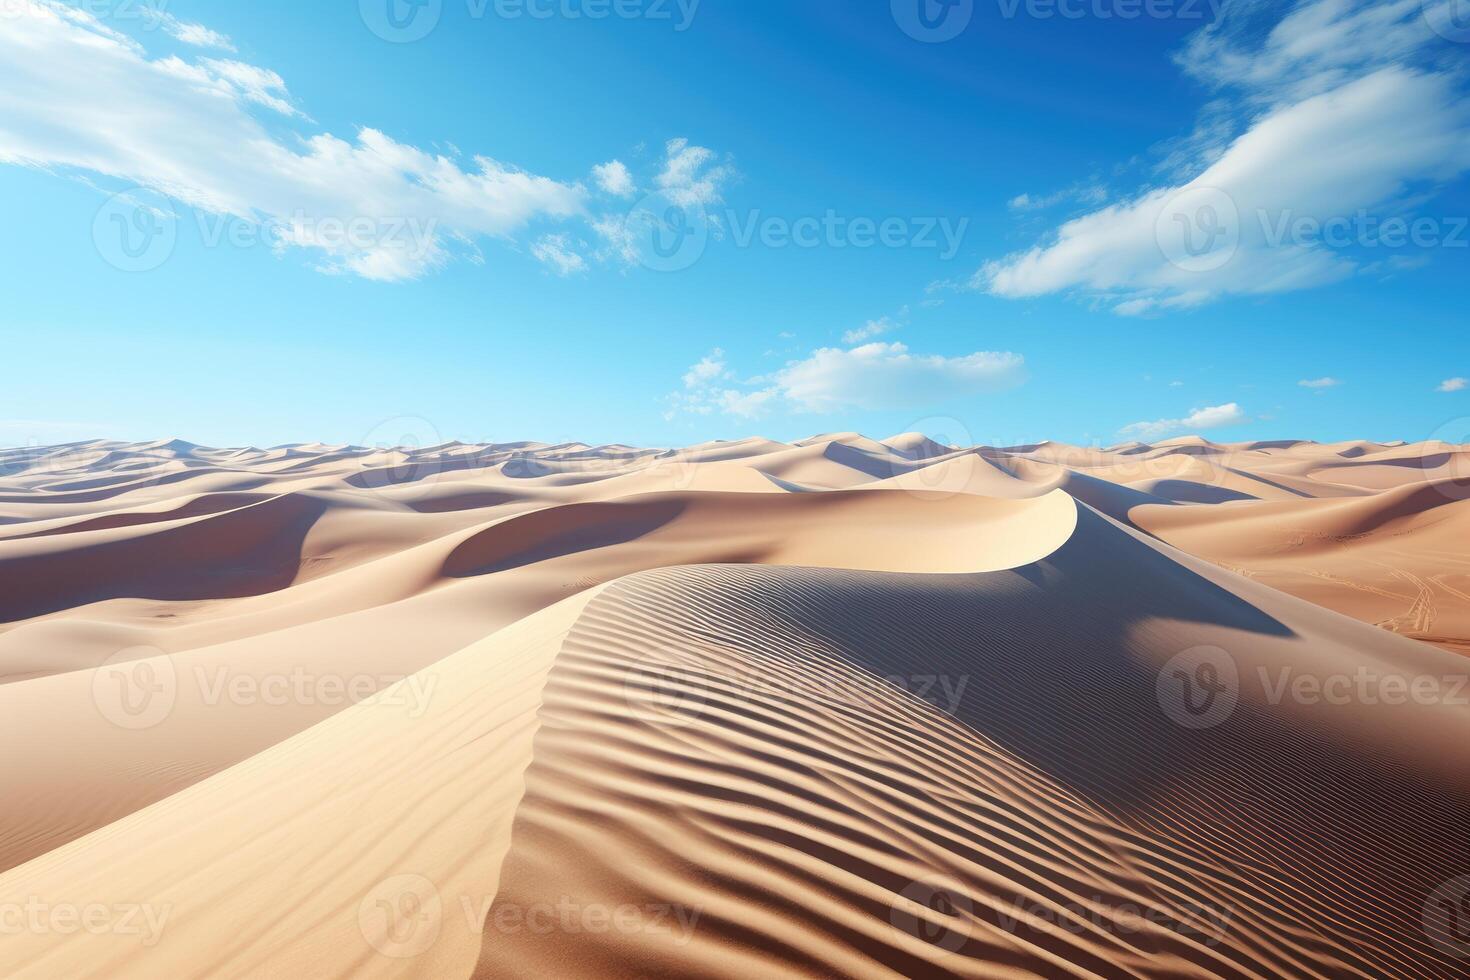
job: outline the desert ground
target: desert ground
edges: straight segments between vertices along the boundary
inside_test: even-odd
[[[1210,442],[1195,437],[1113,446],[950,447],[913,433],[879,441],[843,432],[790,444],[754,439],[667,450],[526,443],[390,449],[301,444],[265,450],[100,442],[0,451],[0,976],[18,977],[1454,977],[1470,971],[1470,447],[1433,443]]]

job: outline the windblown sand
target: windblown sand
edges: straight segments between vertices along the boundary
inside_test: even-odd
[[[756,439],[669,451],[524,443],[389,451],[307,444],[266,450],[101,442],[0,453],[0,976],[60,977],[1350,977],[1470,977],[1470,448],[1443,444],[1210,443],[1196,438],[1096,449],[1057,445],[954,449],[911,434],[884,441],[838,433],[790,445]]]

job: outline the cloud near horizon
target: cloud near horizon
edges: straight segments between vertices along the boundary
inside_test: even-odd
[[[1218,91],[1195,135],[1177,148],[1168,164],[1192,178],[1140,191],[1131,198],[1062,223],[1042,245],[984,264],[969,285],[1007,299],[1060,293],[1081,293],[1107,305],[1122,316],[1199,306],[1227,296],[1277,293],[1325,284],[1354,274],[1359,267],[1353,256],[1310,229],[1371,211],[1379,220],[1411,212],[1411,193],[1420,195],[1470,169],[1470,114],[1461,73],[1442,65],[1443,42],[1425,21],[1419,0],[1304,0],[1264,32],[1258,22],[1281,8],[1253,1],[1227,5],[1220,20],[1192,36],[1177,59],[1183,71]],[[1349,229],[1348,245],[1362,244],[1356,227]],[[1433,9],[1452,0],[1424,0]]]
[[[685,390],[669,396],[669,419],[680,413],[706,415],[717,412],[754,420],[775,411],[822,414],[851,409],[920,409],[954,399],[1013,388],[1025,382],[1024,357],[1015,353],[982,351],[956,357],[911,354],[903,343],[872,342],[848,349],[821,348],[768,376],[750,379],[742,386],[731,386],[722,350],[717,349],[684,374]]]
[[[1238,424],[1247,420],[1247,416],[1237,403],[1226,404],[1199,409],[1180,419],[1165,419],[1133,423],[1122,428],[1120,434],[1143,441],[1149,441],[1171,435],[1225,427]]]

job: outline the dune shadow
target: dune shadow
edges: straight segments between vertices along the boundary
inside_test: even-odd
[[[326,510],[326,503],[313,497],[289,494],[221,513],[196,522],[136,536],[43,553],[8,556],[0,543],[0,622],[13,622],[96,602],[124,598],[182,601],[246,597],[278,591],[291,585],[298,574],[306,534]]]
[[[494,573],[572,554],[633,541],[669,523],[683,513],[686,504],[678,499],[599,503],[583,503],[552,507],[513,517],[478,532],[457,546],[446,559],[443,568],[445,575],[461,578]]]

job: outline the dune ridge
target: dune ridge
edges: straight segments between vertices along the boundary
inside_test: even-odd
[[[27,928],[0,941],[0,973],[19,976],[1351,976],[1470,977],[1449,915],[1470,867],[1470,709],[1448,690],[1470,670],[1470,561],[1459,546],[1470,519],[1470,449],[1442,444],[1175,441],[1117,446],[947,447],[915,433],[878,440],[839,432],[791,444],[754,439],[671,450],[520,443],[381,449],[310,444],[263,449],[212,449],[177,440],[0,450],[0,769],[0,909],[132,908],[157,930]],[[1441,683],[1432,698],[1305,697],[1291,682],[1369,676]],[[1230,678],[1200,715],[1189,682]]]

